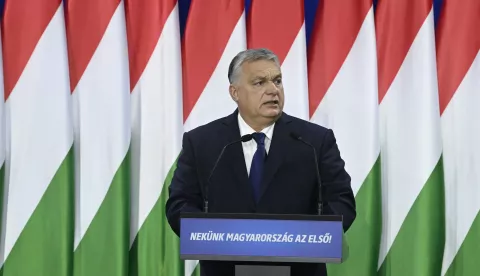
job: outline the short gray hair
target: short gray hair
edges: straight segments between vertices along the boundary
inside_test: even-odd
[[[248,49],[244,51],[238,53],[232,60],[229,66],[228,77],[230,84],[234,83],[239,74],[242,64],[246,62],[250,62],[260,60],[269,60],[275,62],[280,68],[280,63],[278,57],[273,52],[268,49],[264,48],[257,49]]]

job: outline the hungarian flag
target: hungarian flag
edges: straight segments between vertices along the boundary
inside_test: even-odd
[[[147,0],[143,1],[125,0],[130,70],[132,142],[131,190],[130,253],[129,276],[172,275],[182,275],[184,263],[179,257],[179,240],[171,229],[165,216],[165,205],[168,198],[168,187],[171,181],[177,156],[180,152],[183,131],[181,54],[178,5],[176,0]]]
[[[440,275],[444,244],[444,190],[442,162],[442,145],[436,63],[434,21],[432,0],[384,0],[378,2],[376,13],[376,31],[377,35],[380,112],[380,131],[382,182],[383,220],[382,236],[379,260],[379,275]]]
[[[111,275],[128,276],[130,235],[130,210],[129,195],[130,169],[129,154],[131,127],[129,69],[124,4],[121,0],[69,0],[66,12],[70,71],[70,83],[73,99],[73,111],[75,132],[76,182],[76,191],[74,276]]]
[[[6,1],[2,26],[4,93],[5,103],[2,107],[2,118],[1,142],[6,141],[6,154],[5,179],[2,226],[1,275],[41,275],[62,276],[71,274],[73,249],[74,205],[73,143],[74,139],[71,113],[71,99],[69,85],[67,43],[66,39],[63,4],[61,0],[29,0],[25,1]],[[2,142],[0,157],[5,157],[5,146]]]
[[[346,169],[351,177],[351,184],[356,198],[357,216],[348,232],[346,241],[349,245],[349,257],[342,265],[328,265],[329,275],[376,275],[381,233],[382,217],[379,128],[377,80],[377,57],[373,5],[372,0],[346,1],[320,1],[313,32],[309,47],[308,69],[311,121],[334,131]],[[337,21],[338,17],[346,20]]]
[[[474,0],[457,1],[444,0],[444,6],[437,29],[437,49],[441,120],[444,156],[445,183],[446,231],[446,242],[441,275],[454,276],[478,275],[480,250],[480,147],[480,125],[479,121],[480,115],[480,1]]]
[[[0,216],[5,217],[3,213],[5,199],[4,198],[5,181],[6,163],[6,131],[5,104],[4,81],[4,75],[3,64],[2,51],[3,53],[2,44],[2,30],[0,30],[0,100],[0,162]],[[0,268],[4,261],[4,254],[0,253]],[[4,220],[0,219],[0,230],[5,224]],[[0,246],[4,246],[1,240],[0,242]]]

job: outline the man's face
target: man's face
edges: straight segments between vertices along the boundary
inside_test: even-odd
[[[242,66],[242,71],[237,80],[230,88],[230,92],[232,97],[237,100],[239,109],[242,114],[252,120],[265,118],[273,119],[279,116],[283,110],[284,102],[284,94],[281,71],[275,62],[267,60],[260,60],[252,62],[245,62]]]

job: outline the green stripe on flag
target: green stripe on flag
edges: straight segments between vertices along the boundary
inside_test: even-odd
[[[441,275],[445,237],[445,215],[443,172],[442,158],[440,158],[432,173],[406,217],[385,260],[381,266],[378,275],[384,276],[397,275],[410,275],[433,276]]]
[[[71,147],[46,190],[40,201],[16,242],[6,260],[0,274],[10,275],[33,276],[60,276],[71,275],[74,233],[74,162],[73,147]],[[13,209],[11,215],[15,215]]]
[[[129,151],[116,173],[114,177],[107,193],[98,211],[75,252],[74,259],[74,276],[106,276],[113,275],[117,276],[128,275],[129,230],[130,228],[129,221],[130,209],[129,190],[130,168],[130,153]]]
[[[5,173],[5,165],[6,167],[5,161],[4,161],[0,169],[0,214],[3,214],[4,195],[4,191]]]
[[[168,191],[176,166],[176,162],[170,170],[166,178],[160,197],[149,214],[136,237],[130,253],[130,276],[149,276],[153,275],[160,276],[184,276],[184,261],[179,258],[179,239],[171,229],[165,214],[165,205],[169,196]]]
[[[479,272],[480,240],[480,213],[478,213],[472,225],[467,234],[467,235],[447,272],[444,276],[463,276],[476,275],[480,274]]]
[[[0,170],[0,214],[2,214],[2,223],[3,224],[4,219],[3,218],[3,207],[4,201],[3,203],[4,197],[4,189],[5,171],[5,160]],[[0,276],[3,276],[3,265],[1,269],[0,267]],[[0,225],[0,230],[1,228],[3,225]]]
[[[375,163],[356,196],[357,217],[351,227],[346,234],[349,247],[349,258],[341,264],[328,264],[328,276],[360,275],[371,276],[376,275],[377,271],[380,246],[382,222],[381,166],[380,156]]]
[[[191,275],[194,276],[201,276],[200,273],[200,264],[198,263],[195,268]]]

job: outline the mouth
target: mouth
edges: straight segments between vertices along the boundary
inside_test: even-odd
[[[279,103],[279,101],[277,100],[273,100],[269,101],[262,103],[265,105],[278,105]]]

